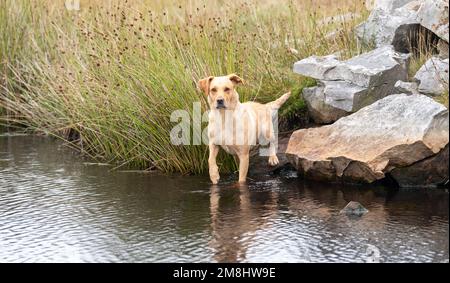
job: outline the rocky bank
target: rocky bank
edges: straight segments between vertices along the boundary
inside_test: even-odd
[[[308,57],[294,64],[294,72],[317,80],[317,86],[304,89],[302,94],[312,119],[318,124],[328,124],[322,126],[295,131],[290,138],[286,151],[287,158],[304,178],[322,181],[353,183],[373,183],[388,178],[402,187],[433,187],[447,183],[449,178],[448,156],[449,128],[449,113],[447,108],[432,98],[448,92],[448,26],[448,1],[434,0],[410,1],[406,0],[375,0],[368,20],[356,28],[356,34],[362,43],[376,43],[374,50],[347,60],[341,60],[335,55]],[[412,78],[408,78],[408,66],[414,47],[424,32],[428,33],[427,37],[435,55],[427,61]]]

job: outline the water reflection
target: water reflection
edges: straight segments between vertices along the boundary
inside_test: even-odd
[[[214,259],[219,262],[239,262],[247,260],[246,256],[248,247],[251,243],[257,231],[265,228],[269,221],[277,214],[276,207],[276,193],[271,191],[265,191],[256,193],[249,190],[247,185],[234,184],[223,188],[216,186],[212,186],[210,190],[210,201],[211,217],[212,237],[211,246],[215,252]]]
[[[448,257],[448,239],[436,235],[448,235],[448,194],[442,191],[434,191],[418,190],[397,192],[379,188],[375,190],[358,187],[335,186],[331,189],[328,185],[303,182],[293,178],[281,181],[272,179],[253,182],[246,186],[231,184],[210,187],[210,201],[212,237],[210,245],[214,251],[214,259],[219,262],[240,262],[251,261],[266,262],[274,260],[282,262],[331,262],[335,261],[354,262],[414,262],[444,260]],[[361,218],[339,214],[340,210],[351,200],[363,203],[371,212]]]
[[[109,167],[89,165],[77,154],[49,139],[36,137],[0,137],[0,261],[27,262],[44,261],[105,262],[164,262],[168,261],[237,262],[361,262],[373,260],[372,254],[380,252],[376,260],[384,262],[403,262],[448,261],[448,193],[441,190],[416,190],[392,192],[381,188],[349,187],[304,182],[295,177],[295,173],[286,172],[280,177],[263,176],[245,186],[236,185],[234,176],[227,178],[218,186],[210,186],[207,176],[167,176],[109,171]],[[351,200],[360,202],[371,211],[362,218],[350,218],[338,212]]]

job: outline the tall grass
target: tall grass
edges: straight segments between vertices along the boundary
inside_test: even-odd
[[[192,102],[201,101],[203,110],[207,109],[206,99],[196,87],[196,82],[205,76],[238,73],[247,83],[238,89],[242,100],[270,101],[290,89],[298,90],[282,112],[287,119],[305,107],[299,94],[302,87],[312,82],[291,72],[293,62],[313,54],[322,55],[340,51],[345,58],[362,52],[352,33],[352,28],[367,17],[363,1],[300,0],[296,1],[163,1],[81,1],[81,11],[67,11],[62,1],[1,0],[0,17],[1,74],[5,79],[1,80],[0,106],[8,113],[2,116],[3,123],[12,123],[63,138],[87,154],[103,161],[144,169],[155,168],[166,172],[201,173],[207,169],[207,150],[205,146],[176,146],[171,144],[169,133],[174,124],[170,122],[170,114],[177,109],[184,109],[192,113]],[[224,155],[220,158],[224,172],[235,169],[233,160]],[[350,12],[356,13],[349,18],[325,18]]]
[[[409,52],[412,54],[409,66],[408,74],[409,78],[413,78],[416,73],[425,62],[438,52],[437,48],[438,38],[437,36],[427,29],[419,25],[412,27],[407,38],[408,48]]]
[[[411,81],[414,80],[414,77],[417,72],[426,62],[428,60],[434,56],[438,56],[437,55],[439,51],[437,46],[439,41],[439,37],[438,37],[432,32],[425,28],[418,25],[411,29],[410,33],[407,38],[409,47],[407,48],[412,55],[409,63],[408,76]],[[448,90],[438,96],[433,97],[436,101],[442,104],[448,108],[449,106],[449,95]],[[442,83],[446,84],[445,82]]]

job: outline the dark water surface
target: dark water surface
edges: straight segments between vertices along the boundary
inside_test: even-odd
[[[163,176],[151,173],[122,172],[112,171],[110,167],[88,164],[75,153],[50,138],[27,136],[1,136],[0,141],[0,262],[58,262],[187,262],[191,261],[212,262],[359,262],[370,261],[393,262],[448,262],[449,255],[448,194],[445,190],[405,190],[392,192],[382,189],[369,189],[362,187],[340,187],[333,185],[308,184],[296,178],[294,173],[286,173],[279,177],[262,177],[249,183],[247,187],[237,187],[230,177],[217,187],[211,186],[206,176]],[[351,200],[359,201],[371,211],[361,218],[350,218],[338,212]]]

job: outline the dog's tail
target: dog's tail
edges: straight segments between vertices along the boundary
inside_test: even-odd
[[[269,104],[272,110],[277,110],[287,101],[291,94],[290,92],[283,94],[281,97],[276,100],[269,103]]]

